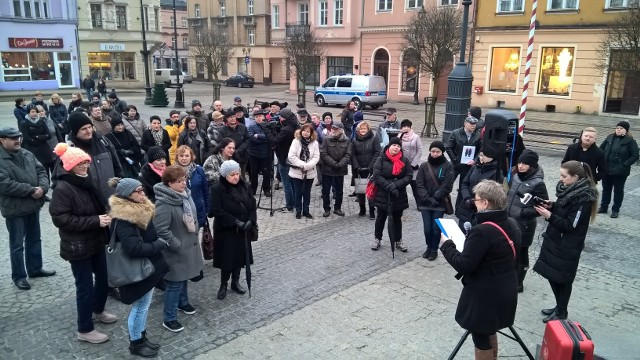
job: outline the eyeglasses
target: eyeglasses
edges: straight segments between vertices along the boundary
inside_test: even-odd
[[[89,167],[90,165],[90,161],[84,161],[76,165],[78,166],[85,167]]]
[[[483,199],[473,199],[474,203],[480,201],[485,200]]]
[[[134,191],[134,192],[140,194],[144,194],[144,189],[140,188],[135,190]]]

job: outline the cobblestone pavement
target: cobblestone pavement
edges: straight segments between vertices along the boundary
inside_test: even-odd
[[[160,358],[165,359],[266,359],[442,359],[446,358],[464,331],[453,320],[461,285],[453,278],[454,272],[440,256],[434,263],[421,258],[424,246],[420,216],[413,205],[404,215],[404,239],[409,248],[409,253],[398,253],[392,260],[386,235],[381,251],[373,252],[368,248],[373,236],[373,221],[357,216],[357,204],[347,196],[352,188],[345,186],[344,210],[347,216],[323,218],[318,186],[312,189],[312,220],[296,220],[292,214],[259,212],[261,239],[254,247],[256,263],[253,267],[252,298],[231,293],[224,302],[214,298],[219,284],[219,271],[206,264],[204,281],[189,284],[192,302],[198,312],[191,316],[179,314],[186,331],[174,335],[161,327],[162,292],[157,291],[151,306],[148,327],[150,337],[163,345]],[[75,339],[75,303],[73,279],[69,265],[58,256],[59,239],[45,206],[41,214],[45,268],[58,270],[56,277],[30,280],[33,287],[30,291],[18,291],[11,282],[6,227],[0,226],[0,261],[8,265],[0,269],[0,359],[98,359],[128,358],[126,321],[129,308],[109,298],[106,309],[118,315],[119,321],[113,325],[98,324],[96,328],[110,335],[110,342],[99,345],[82,344]],[[610,359],[638,359],[640,282],[638,276],[640,257],[635,249],[640,234],[640,171],[635,166],[628,181],[625,201],[619,220],[600,215],[590,229],[569,308],[570,318],[582,323],[594,339],[598,356]],[[546,281],[538,275],[528,275],[519,304],[515,326],[532,353],[541,340],[544,329],[538,309],[552,305],[553,297]],[[550,193],[557,180],[560,152],[539,147]],[[525,358],[521,349],[507,338],[501,338],[500,358]],[[254,89],[258,98],[293,100],[274,87]],[[12,125],[11,103],[0,102],[0,126]],[[468,339],[457,358],[471,359],[472,345]],[[531,260],[536,260],[541,240],[538,235],[531,250]],[[274,207],[282,206],[282,191],[275,191]],[[236,93],[223,90],[223,100],[232,98]],[[585,120],[596,121],[600,118],[584,116]],[[131,94],[134,101],[141,95]],[[545,228],[541,221],[538,231]]]

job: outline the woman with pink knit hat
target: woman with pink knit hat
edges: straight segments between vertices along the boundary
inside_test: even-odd
[[[108,341],[108,336],[94,329],[93,318],[105,324],[116,323],[117,317],[105,311],[108,288],[107,268],[105,254],[105,245],[108,240],[108,229],[111,219],[107,214],[107,204],[100,189],[93,183],[88,175],[88,169],[92,158],[82,150],[60,142],[53,151],[60,157],[62,168],[57,175],[58,182],[49,207],[53,223],[59,229],[60,243],[60,256],[70,263],[76,287],[77,323],[77,336],[79,340],[91,343],[102,343]]]

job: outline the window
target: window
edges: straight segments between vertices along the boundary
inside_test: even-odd
[[[182,46],[184,49],[188,48],[188,38],[187,36],[183,36],[182,39]]]
[[[170,16],[170,27],[173,28],[174,26],[175,20],[173,16]]]
[[[126,7],[124,6],[116,6],[116,24],[118,29],[126,29],[127,27],[126,12]]]
[[[35,19],[36,18],[40,18],[40,6],[39,1],[35,1],[34,4]]]
[[[202,41],[202,33],[200,29],[196,30],[196,42],[197,44],[201,44],[202,43],[201,39]]]
[[[493,48],[492,51],[489,90],[492,91],[514,93],[516,92],[518,76],[521,65],[521,58],[520,53],[521,49],[518,47],[504,47],[502,48]]]
[[[377,0],[377,11],[391,11],[392,9],[392,0]]]
[[[349,77],[339,77],[337,83],[337,87],[348,88],[350,88],[352,83],[353,78]]]
[[[640,2],[637,0],[607,0],[606,3],[606,8],[625,8],[633,6],[639,6]]]
[[[326,80],[326,82],[322,85],[325,87],[335,87],[336,85],[336,78],[330,78]]]
[[[565,10],[578,9],[578,0],[549,0],[548,3],[548,10]]]
[[[88,60],[91,78],[103,77],[107,80],[131,80],[136,79],[135,68],[135,53],[125,53],[119,52],[115,53],[103,52],[88,52]]]
[[[255,29],[249,29],[248,32],[248,45],[255,45]]]
[[[30,18],[32,17],[31,6],[30,2],[24,2],[24,9],[25,17]]]
[[[418,86],[419,74],[418,68],[419,66],[418,58],[419,60],[418,54],[416,50],[412,48],[405,50],[403,55],[402,62],[402,68],[401,91],[410,92],[415,92]]]
[[[144,7],[144,28],[147,30],[149,30],[149,16],[148,7]]]
[[[523,6],[524,0],[498,0],[498,12],[515,12],[520,11],[518,12],[524,11]]]
[[[303,25],[309,24],[309,4],[307,3],[300,3],[298,7],[298,23],[301,24],[305,24]]]
[[[636,93],[637,85],[640,81],[640,77],[638,73],[629,69],[630,60],[638,57],[632,50],[615,49],[611,49],[610,58],[606,88],[606,100],[604,106],[604,112],[625,114],[632,115],[637,115],[640,107],[640,98]]]
[[[56,80],[56,70],[53,64],[53,53],[47,52],[4,52],[2,55],[2,64],[4,76],[0,78],[7,82],[14,81],[25,81],[52,80]]]
[[[248,0],[248,15],[254,15],[254,4],[253,0]]]
[[[343,74],[348,74],[352,73],[353,65],[353,57],[327,57],[327,76],[331,76]]]
[[[154,10],[154,27],[155,31],[159,31],[160,29],[159,11],[159,8],[155,7]]]
[[[14,16],[16,17],[20,17],[22,16],[21,1],[19,0],[14,0],[13,2]]]
[[[43,6],[43,17],[46,19],[50,18],[49,17],[48,1],[47,0],[43,0],[42,2]]]
[[[272,5],[271,19],[272,23],[272,28],[276,29],[279,28],[279,5]]]
[[[196,18],[200,18],[201,17],[200,8],[200,4],[195,4],[194,7],[194,15]]]
[[[440,0],[440,5],[443,6],[456,5],[458,4],[458,0]]]
[[[424,3],[424,0],[408,0],[407,4],[407,8],[410,9],[417,9],[422,7]]]
[[[189,27],[188,26],[187,18],[185,17],[181,17],[182,27],[187,28],[185,27]]]
[[[343,6],[343,0],[334,0],[334,25],[342,25],[343,23],[343,11],[344,13]]]
[[[226,4],[224,0],[222,1],[220,1],[220,16],[222,17],[226,17]]]
[[[101,5],[99,4],[91,4],[90,8],[91,12],[91,16],[92,28],[102,28],[102,22]]]
[[[540,72],[538,84],[538,94],[542,94],[564,96],[569,96],[572,84],[573,68],[573,61],[575,58],[575,48],[559,48],[542,48],[540,63]]]
[[[328,4],[326,0],[322,0],[324,1],[319,1],[319,25],[322,26],[327,26],[328,24]]]

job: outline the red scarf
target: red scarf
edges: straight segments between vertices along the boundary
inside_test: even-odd
[[[385,150],[385,154],[388,158],[388,159],[392,161],[393,165],[392,171],[392,175],[399,175],[403,169],[405,165],[403,161],[402,160],[402,152],[397,152],[399,153],[394,156],[392,156],[389,151],[389,149]]]

